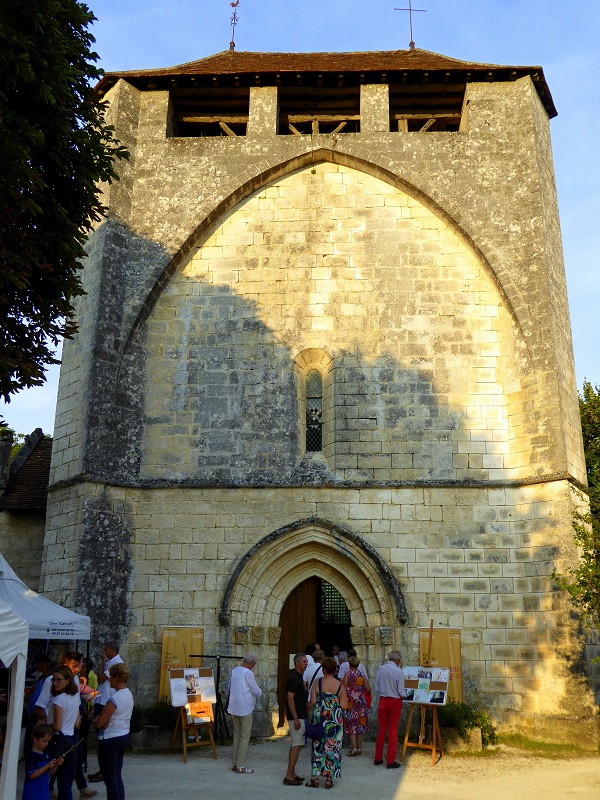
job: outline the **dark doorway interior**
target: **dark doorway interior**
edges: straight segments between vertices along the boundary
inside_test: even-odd
[[[279,645],[278,678],[279,726],[285,724],[285,686],[289,669],[289,655],[305,651],[306,645],[318,641],[328,656],[334,644],[344,651],[351,646],[350,631],[350,613],[343,598],[335,587],[320,578],[314,577],[302,582],[291,592],[283,606],[280,618],[280,624],[282,631]]]

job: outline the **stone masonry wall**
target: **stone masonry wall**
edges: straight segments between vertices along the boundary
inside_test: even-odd
[[[38,591],[42,564],[41,556],[43,548],[45,521],[44,515],[37,512],[13,512],[5,511],[0,514],[0,551],[22,581],[34,591]]]
[[[183,478],[251,483],[261,479],[279,483],[292,481],[301,453],[293,358],[304,349],[323,348],[334,360],[332,423],[335,431],[330,480],[500,479],[521,478],[546,468],[538,429],[522,424],[527,396],[520,392],[520,377],[527,377],[528,358],[517,327],[490,276],[456,233],[418,201],[377,178],[340,165],[323,163],[287,175],[252,195],[235,208],[169,281],[148,319],[145,337],[147,353],[142,478]]]
[[[590,716],[583,666],[578,662],[578,633],[550,577],[554,566],[572,555],[569,548],[570,488],[563,481],[515,489],[204,489],[140,489],[88,487],[81,497],[81,507],[100,509],[127,548],[129,561],[106,573],[114,581],[98,595],[106,603],[112,593],[131,608],[124,658],[133,666],[138,696],[148,703],[156,699],[162,625],[205,625],[205,652],[240,653],[249,645],[260,650],[258,677],[266,693],[262,711],[268,721],[276,703],[277,645],[266,633],[276,621],[257,612],[247,623],[264,633],[242,642],[230,628],[219,626],[218,615],[230,576],[246,552],[267,534],[299,519],[318,518],[340,523],[363,537],[387,561],[400,583],[408,611],[407,626],[394,625],[392,638],[384,643],[366,636],[359,648],[372,674],[392,643],[401,647],[406,663],[418,660],[417,628],[430,624],[461,628],[465,699],[482,703],[502,724],[533,725],[551,717],[568,726],[574,718]],[[114,618],[99,607],[92,569],[102,567],[102,553],[96,550],[79,604],[102,622],[101,635],[123,633],[118,613]],[[312,556],[325,569],[336,557],[335,542],[319,545]],[[66,532],[72,499],[65,499],[62,512],[51,520],[52,527]],[[353,613],[352,625],[379,624],[357,608]],[[131,596],[119,595],[122,580],[126,578]],[[365,597],[372,587],[355,585],[359,597]],[[114,547],[105,557],[119,557]],[[56,588],[49,578],[45,589]]]
[[[260,136],[189,139],[168,138],[169,98],[165,92],[139,92],[121,81],[110,93],[117,125],[132,150],[132,161],[124,167],[124,185],[111,191],[111,216],[95,233],[108,243],[96,249],[92,241],[87,272],[101,277],[91,356],[97,372],[83,377],[76,390],[89,419],[77,433],[79,451],[74,451],[69,431],[73,416],[68,405],[61,414],[55,439],[55,480],[84,473],[111,480],[136,480],[142,453],[144,321],[171,276],[219,220],[241,201],[276,179],[317,159],[358,169],[406,191],[473,245],[480,264],[485,266],[523,338],[530,367],[518,353],[520,391],[527,396],[529,412],[520,417],[522,435],[536,437],[536,454],[530,470],[533,475],[559,475],[571,468],[578,479],[585,480],[578,437],[563,435],[562,393],[557,391],[557,371],[570,368],[558,362],[561,350],[550,350],[556,316],[568,320],[565,292],[555,280],[552,302],[549,297],[550,282],[541,278],[551,270],[562,271],[562,262],[544,221],[544,202],[552,188],[547,179],[541,191],[538,152],[547,133],[547,120],[541,125],[529,78],[510,83],[469,85],[464,125],[459,133],[371,133],[324,135],[313,137],[268,135],[269,126],[257,125]],[[276,103],[256,103],[252,107],[276,113]],[[73,352],[68,351],[63,368],[66,375],[72,368]],[[384,96],[372,91],[364,108]]]

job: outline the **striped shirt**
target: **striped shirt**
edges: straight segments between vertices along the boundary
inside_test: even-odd
[[[379,668],[376,677],[376,691],[381,697],[401,698],[405,697],[404,673],[393,661],[389,661]]]

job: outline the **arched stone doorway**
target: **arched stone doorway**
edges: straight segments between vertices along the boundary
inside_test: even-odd
[[[306,580],[319,579],[333,586],[345,601],[352,623],[350,634],[364,661],[374,667],[383,657],[385,650],[401,642],[401,627],[407,620],[405,602],[396,578],[377,550],[361,536],[342,526],[325,520],[315,518],[299,521],[273,532],[259,541],[244,555],[230,579],[221,605],[220,622],[226,628],[225,636],[237,650],[247,645],[259,651],[260,662],[257,669],[264,691],[263,712],[264,729],[276,727],[279,721],[279,708],[277,694],[279,664],[280,621],[284,604],[293,591]]]
[[[279,725],[284,724],[285,694],[285,687],[291,654],[303,651],[308,643],[318,642],[329,656],[333,645],[337,645],[344,651],[352,645],[351,630],[351,616],[343,596],[328,582],[317,576],[305,580],[292,591],[284,603],[280,618],[281,634],[278,651],[278,677],[277,694],[279,706]]]

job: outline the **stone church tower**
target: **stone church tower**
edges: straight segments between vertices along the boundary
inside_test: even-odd
[[[99,84],[118,136],[131,152],[119,182],[106,189],[107,216],[90,239],[77,337],[64,345],[44,552],[43,587],[54,599],[88,610],[97,638],[120,636],[140,694],[156,700],[162,625],[205,626],[205,653],[259,652],[258,679],[264,689],[261,731],[276,723],[278,677],[285,673],[288,655],[318,637],[328,645],[354,643],[372,674],[392,645],[401,648],[407,664],[418,662],[417,627],[430,625],[461,628],[465,699],[479,701],[503,724],[568,726],[575,713],[591,715],[591,695],[585,690],[584,643],[550,576],[573,558],[571,527],[573,490],[585,477],[549,128],[555,109],[541,68],[468,63],[418,49],[392,52],[298,54],[227,52],[176,67],[108,75]]]

